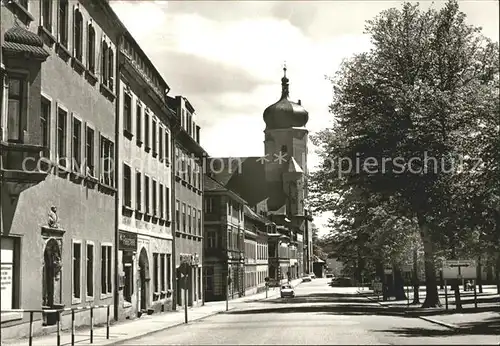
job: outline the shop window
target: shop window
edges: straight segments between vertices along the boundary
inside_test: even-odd
[[[124,274],[124,287],[123,292],[124,300],[129,303],[133,302],[132,301],[132,296],[134,292],[134,281],[133,276],[134,278],[133,265],[133,256],[132,252],[123,252],[122,262]]]
[[[8,237],[2,236],[0,239],[1,252],[0,265],[0,285],[1,290],[0,309],[5,310],[15,309],[19,308],[19,278],[20,262],[18,257],[19,253],[19,243],[18,238]],[[12,314],[8,313],[2,313],[0,317],[5,322]],[[23,317],[21,316],[11,316],[13,317]]]

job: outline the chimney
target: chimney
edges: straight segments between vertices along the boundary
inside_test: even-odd
[[[301,100],[299,99],[298,101],[298,105],[301,105]]]

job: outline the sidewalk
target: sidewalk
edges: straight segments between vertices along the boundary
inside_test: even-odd
[[[162,330],[184,324],[184,309],[178,306],[178,310],[161,314],[145,315],[137,319],[117,322],[110,326],[109,339],[106,339],[106,326],[94,327],[93,342],[94,343],[90,344],[90,329],[88,327],[76,330],[75,337],[75,344],[81,345],[110,345],[137,338]],[[188,323],[215,315],[226,311],[226,301],[218,301],[216,302],[208,302],[203,306],[188,308]],[[244,303],[263,300],[266,300],[266,292],[262,292],[257,294],[230,300],[228,304],[229,310],[244,306]],[[48,335],[33,337],[33,345],[57,345],[57,334],[50,334]],[[60,335],[61,341],[60,345],[71,345],[71,331],[69,325],[63,325]],[[17,346],[24,346],[28,345],[28,338],[22,339],[2,340],[2,345]],[[268,292],[268,299],[279,296],[279,288],[274,289],[270,288]],[[292,281],[292,286],[294,287],[301,283],[301,279]]]
[[[457,333],[500,335],[500,297],[497,293],[496,286],[491,287],[483,288],[483,293],[477,293],[478,308],[474,308],[473,292],[460,292],[462,304],[462,310],[456,311],[454,291],[448,291],[448,311],[445,307],[445,297],[444,290],[438,290],[442,307],[423,309],[421,306],[425,299],[425,292],[419,291],[420,304],[416,305],[412,305],[413,293],[410,291],[410,306],[407,300],[395,301],[381,301],[375,296],[371,290],[357,291],[361,294],[364,294],[366,298],[389,310],[396,309],[404,312],[407,317],[414,317],[455,330]]]

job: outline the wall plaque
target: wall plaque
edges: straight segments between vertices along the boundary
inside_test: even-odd
[[[119,231],[119,250],[128,251],[136,251],[137,249],[137,234],[123,231]]]

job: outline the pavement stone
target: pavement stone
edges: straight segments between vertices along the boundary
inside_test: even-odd
[[[106,339],[106,326],[94,326],[93,333],[93,343],[90,343],[90,328],[86,328],[78,329],[75,334],[75,344],[82,345],[112,345],[128,340],[139,338],[166,329],[185,324],[184,309],[180,308],[177,310],[160,314],[148,315],[143,316],[137,319],[116,322],[110,326],[109,335],[109,339]],[[188,323],[200,320],[226,311],[226,301],[219,301],[215,302],[208,302],[201,306],[188,308]],[[279,288],[274,289],[270,288],[266,299],[266,292],[261,292],[254,295],[233,299],[228,302],[228,310],[232,310],[243,304],[254,301],[258,301],[275,298],[279,295]],[[58,345],[56,334],[34,336],[32,346],[45,345]],[[2,340],[1,345],[16,346],[26,346],[29,342],[28,338],[21,339]],[[60,346],[71,345],[71,331],[67,329],[60,332]],[[301,279],[292,280],[291,284],[294,288],[301,283]]]

